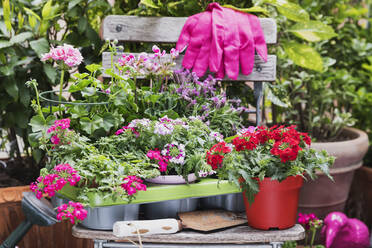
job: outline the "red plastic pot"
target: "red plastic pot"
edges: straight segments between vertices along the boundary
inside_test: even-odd
[[[291,176],[280,182],[276,180],[271,180],[271,178],[266,178],[262,181],[259,181],[259,192],[255,196],[254,202],[251,205],[247,200],[244,193],[243,194],[248,222],[248,225],[254,228],[266,230],[271,229],[284,229],[289,228],[295,225],[296,221],[299,195],[299,191],[303,183],[303,178],[300,176]]]

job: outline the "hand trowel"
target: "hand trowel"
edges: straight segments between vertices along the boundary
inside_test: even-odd
[[[203,211],[198,211],[178,213],[179,220],[170,218],[166,219],[146,220],[130,221],[119,221],[114,223],[113,228],[113,234],[118,237],[134,236],[139,234],[143,235],[162,234],[168,234],[175,233],[183,229],[190,229],[207,232],[248,223],[245,216],[232,212],[221,210],[201,210]]]

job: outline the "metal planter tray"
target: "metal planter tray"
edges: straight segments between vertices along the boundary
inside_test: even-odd
[[[136,194],[136,198],[131,201],[130,204],[148,203],[182,199],[189,198],[196,198],[241,192],[241,189],[225,180],[218,181],[218,179],[208,179],[203,179],[196,183],[181,185],[149,185],[146,191],[140,191]],[[114,199],[110,198],[104,198],[104,193],[88,193],[89,203],[87,204],[91,207],[98,207],[129,204],[130,203],[119,198]],[[58,193],[67,198],[75,201],[79,192],[79,188],[73,187],[67,185]]]
[[[113,230],[113,224],[118,221],[138,220],[139,210],[139,204],[130,204],[128,205],[119,205],[103,207],[89,208],[88,206],[86,209],[88,212],[87,216],[81,223],[82,226],[92,229],[105,230]]]
[[[187,212],[196,210],[198,206],[198,203],[199,199],[195,198],[186,198],[188,199],[175,200],[171,200],[162,202],[143,204],[144,214],[145,218],[148,219],[174,218],[178,217],[177,216],[177,213],[182,212]]]
[[[245,211],[245,208],[244,201],[242,193],[233,193],[235,194],[230,194],[213,196],[202,198],[200,200],[200,204],[202,209],[224,209],[230,211],[237,212],[241,212]]]

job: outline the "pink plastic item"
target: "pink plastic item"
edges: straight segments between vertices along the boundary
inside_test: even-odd
[[[367,227],[364,223],[357,219],[351,218],[350,219],[344,214],[340,212],[332,212],[328,214],[324,220],[324,225],[321,233],[323,238],[325,238],[325,244],[327,248],[369,248],[369,232]]]
[[[224,78],[226,73],[229,78],[236,80],[238,78],[240,67],[242,74],[248,75],[253,71],[255,50],[259,54],[264,61],[267,61],[267,49],[262,29],[259,20],[256,16],[231,9],[222,7],[217,3],[210,3],[207,8],[206,11],[192,16],[188,18],[182,30],[176,46],[177,50],[182,51],[188,46],[182,64],[186,69],[193,69],[197,76],[203,76],[208,68],[212,72],[216,72],[216,78]]]

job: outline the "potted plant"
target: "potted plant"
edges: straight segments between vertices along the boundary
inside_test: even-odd
[[[330,2],[318,1],[313,1],[309,3],[302,3],[303,12],[318,20],[323,17],[322,21],[316,21],[312,24],[323,25],[327,24],[335,30],[335,32],[325,32],[327,35],[313,39],[307,33],[308,29],[298,25],[288,26],[287,20],[277,19],[281,28],[279,36],[283,37],[280,43],[287,44],[293,44],[301,38],[307,40],[309,48],[312,52],[306,56],[294,54],[302,50],[298,48],[293,49],[285,45],[283,53],[278,49],[278,72],[279,76],[276,85],[271,87],[273,93],[282,100],[278,105],[272,105],[272,124],[288,123],[297,125],[298,129],[303,132],[307,132],[314,140],[311,148],[318,149],[325,149],[331,155],[336,157],[335,163],[330,173],[334,177],[334,182],[329,181],[325,175],[319,172],[317,181],[306,181],[300,193],[299,208],[302,213],[314,213],[323,219],[327,213],[334,211],[344,211],[345,203],[348,197],[351,183],[355,170],[362,166],[362,160],[367,150],[368,144],[368,138],[364,130],[368,132],[368,115],[365,110],[370,102],[368,81],[370,81],[367,71],[369,67],[368,58],[371,54],[372,50],[368,41],[370,34],[370,26],[363,24],[367,18],[368,7],[360,3],[349,1],[337,3],[337,7]],[[289,40],[281,35],[288,31],[296,35]],[[319,69],[308,67],[303,64],[319,66]],[[350,9],[357,10],[354,15],[349,14]],[[356,130],[353,126],[359,127],[363,130]],[[319,59],[319,63],[314,63],[315,59]]]
[[[316,177],[315,171],[320,170],[331,178],[329,174],[329,167],[334,163],[334,158],[328,155],[326,151],[316,151],[310,147],[311,141],[307,134],[296,131],[295,126],[286,127],[282,126],[269,128],[261,126],[256,128],[252,127],[229,139],[230,143],[221,142],[215,145],[207,152],[206,160],[217,172],[219,178],[227,178],[243,189],[247,216],[250,226],[261,229],[277,228],[282,229],[295,225],[299,192],[306,174],[312,179]]]

